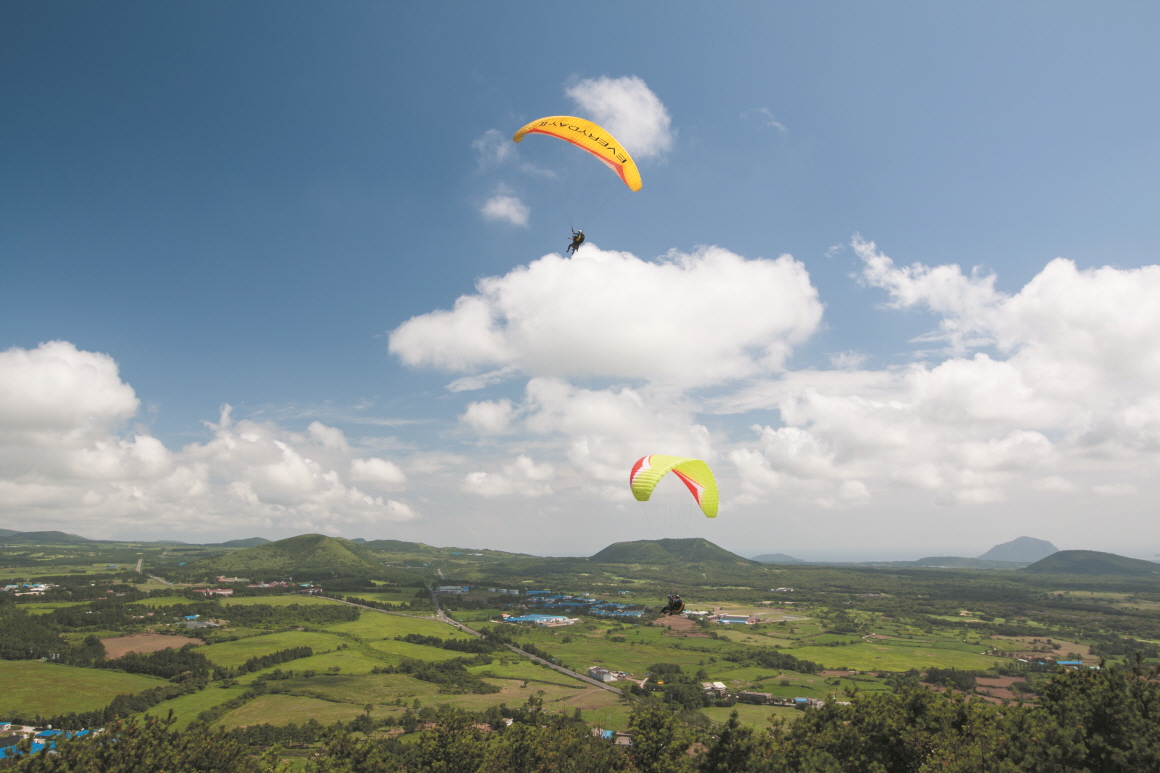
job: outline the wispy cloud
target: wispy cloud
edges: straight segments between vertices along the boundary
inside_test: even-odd
[[[767,108],[762,107],[760,108],[752,108],[741,113],[741,118],[747,120],[755,120],[765,127],[773,128],[784,134],[788,134],[788,130],[786,126],[775,118],[774,114]]]

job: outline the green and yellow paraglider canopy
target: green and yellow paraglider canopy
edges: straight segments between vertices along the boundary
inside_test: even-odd
[[[639,501],[647,501],[662,478],[670,472],[678,476],[691,492],[705,515],[711,518],[716,517],[718,510],[718,488],[712,472],[706,463],[697,459],[665,455],[650,455],[642,458],[633,465],[630,475],[630,484],[634,497]]]
[[[514,142],[518,143],[528,134],[538,133],[557,138],[573,144],[591,154],[611,168],[632,191],[639,191],[642,186],[642,179],[634,161],[629,154],[611,134],[598,125],[585,119],[567,116],[551,116],[538,119],[522,127],[513,137]]]

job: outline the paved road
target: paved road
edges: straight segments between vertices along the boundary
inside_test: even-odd
[[[621,690],[577,672],[572,671],[542,658],[533,655],[513,645],[505,645],[510,651],[537,663],[545,666],[563,674],[614,693],[618,695],[622,694]],[[432,600],[437,610],[437,615],[439,620],[455,627],[464,632],[482,639],[482,634],[447,616],[443,611],[436,593],[431,589]]]
[[[150,576],[150,578],[158,582],[168,586],[172,586],[175,584],[162,578],[155,576]]]
[[[141,573],[142,569],[142,567],[143,559],[138,559],[135,570],[137,573]]]

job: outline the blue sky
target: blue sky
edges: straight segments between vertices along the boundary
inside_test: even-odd
[[[201,540],[314,532],[585,555],[617,539],[653,537],[617,476],[644,452],[705,455],[722,480],[722,517],[683,527],[743,553],[782,552],[813,558],[901,558],[943,553],[974,554],[1022,534],[1148,558],[1160,553],[1152,509],[1160,435],[1160,295],[1157,139],[1160,11],[1142,4],[968,3],[665,4],[492,4],[9,2],[0,7],[0,100],[5,112],[0,177],[0,527]],[[645,187],[571,223],[550,200],[551,184],[528,170],[544,147],[490,143],[540,115],[603,113],[640,162]],[[564,247],[570,223],[586,229],[590,242],[575,260],[544,257]],[[490,373],[487,386],[466,391],[462,379]]]

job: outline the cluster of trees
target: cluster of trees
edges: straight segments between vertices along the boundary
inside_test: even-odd
[[[481,639],[445,639],[438,637],[412,633],[404,636],[396,636],[395,640],[415,644],[474,654],[487,654],[502,648],[502,645],[493,640]]]
[[[312,648],[308,646],[301,646],[282,650],[249,659],[245,663],[238,667],[237,673],[242,674],[254,672],[272,666],[302,658],[310,657],[314,654]]]
[[[1122,638],[1113,634],[1093,634],[1091,638],[1095,640],[1090,647],[1092,653],[1102,657],[1113,657],[1131,655],[1138,652],[1145,658],[1160,658],[1160,645],[1149,642],[1144,642],[1128,637]]]
[[[440,693],[468,693],[483,694],[499,692],[500,688],[485,681],[477,675],[467,670],[468,666],[488,665],[493,661],[489,656],[480,654],[472,658],[453,658],[444,661],[434,662],[405,658],[396,666],[377,666],[372,669],[372,673],[381,674],[407,674],[420,680],[439,685]]]
[[[973,691],[977,687],[976,677],[986,673],[967,670],[958,670],[954,668],[945,669],[932,667],[927,670],[925,682],[939,686],[944,686],[948,684],[954,689],[964,693]],[[917,676],[917,672],[908,672],[908,675],[913,674]]]
[[[822,665],[812,661],[797,658],[782,650],[770,648],[747,647],[732,649],[718,656],[723,659],[744,666],[756,666],[770,669],[795,671],[802,673],[816,673],[822,669]]]
[[[30,615],[16,606],[4,597],[0,595],[0,659],[11,660],[46,658],[67,651],[69,647],[60,636],[58,632],[51,629],[37,616]]]
[[[106,668],[170,679],[179,679],[183,680],[187,678],[208,679],[215,665],[205,655],[195,649],[193,644],[187,644],[179,649],[169,648],[146,654],[130,652],[117,659],[100,659],[92,662],[92,666],[98,668]]]

